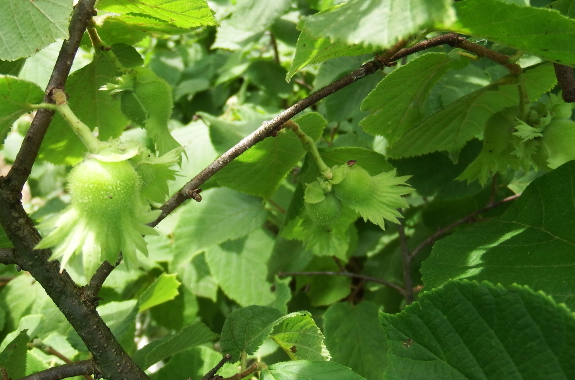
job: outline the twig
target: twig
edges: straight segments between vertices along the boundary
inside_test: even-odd
[[[201,380],[212,380],[219,369],[221,369],[224,364],[231,359],[231,355],[230,354],[226,354],[220,361],[216,366],[205,375],[203,376]]]
[[[77,51],[88,22],[93,16],[95,0],[81,0],[76,5],[72,14],[71,21],[69,27],[69,37],[64,41],[47,86],[44,102],[48,103],[51,102],[51,90],[55,88],[64,88],[67,79],[69,74]],[[15,159],[13,166],[8,174],[6,183],[10,190],[20,192],[31,171],[32,166],[36,159],[40,146],[55,111],[42,109],[38,110],[24,139],[21,147]]]
[[[573,67],[554,63],[554,67],[558,83],[562,90],[562,97],[565,102],[570,103],[575,102],[575,78],[574,74]]]
[[[44,344],[45,343],[37,342],[39,343],[33,342],[35,343],[29,343],[28,346],[31,347],[35,347],[41,350],[50,355],[56,356],[67,364],[71,364],[74,362],[73,361],[52,347]],[[82,377],[83,377],[87,380],[93,380],[93,378],[88,374],[83,374]]]
[[[58,380],[71,377],[93,374],[97,371],[93,360],[84,360],[72,363],[50,368],[25,377],[20,378],[20,380]]]
[[[426,246],[433,243],[440,237],[444,235],[450,231],[454,228],[462,224],[469,222],[479,215],[489,210],[497,207],[507,202],[517,199],[521,194],[516,194],[494,203],[490,203],[481,209],[476,211],[461,219],[437,231],[420,244],[411,252],[410,259],[411,260]]]
[[[84,288],[85,296],[92,299],[96,298],[103,284],[109,275],[115,267],[107,261],[104,261],[90,280],[90,281]]]
[[[249,375],[259,370],[260,370],[260,362],[255,362],[249,367],[244,371],[240,373],[238,373],[230,377],[226,378],[222,378],[222,380],[240,380]]]
[[[377,278],[364,275],[347,272],[342,272],[318,271],[316,272],[282,272],[278,273],[279,278],[280,277],[295,276],[299,275],[310,276],[318,275],[341,276],[362,279],[362,280],[374,282],[382,284],[392,288],[396,290],[401,294],[405,296],[405,290],[400,286],[385,280]]]
[[[185,201],[190,198],[190,191],[199,188],[201,185],[233,160],[252,146],[266,138],[275,135],[282,127],[284,123],[302,111],[333,93],[349,85],[366,76],[377,72],[383,65],[376,59],[367,63],[340,79],[324,87],[288,108],[269,121],[265,122],[257,129],[215,160],[193,178],[185,185],[161,207],[162,213],[158,218],[148,225],[154,227]]]
[[[421,42],[409,48],[402,49],[392,56],[389,60],[390,62],[398,60],[413,53],[428,49],[435,46],[446,44],[450,46],[463,49],[473,53],[481,57],[487,58],[507,68],[512,75],[520,75],[522,71],[521,67],[518,64],[510,62],[510,57],[504,54],[499,53],[477,44],[472,43],[455,33],[448,33]]]
[[[404,293],[406,300],[406,304],[408,305],[412,303],[414,299],[412,282],[411,273],[411,259],[407,244],[407,238],[405,234],[404,223],[404,219],[400,217],[398,226],[397,226],[400,239],[401,250],[402,256],[402,264],[404,284]]]

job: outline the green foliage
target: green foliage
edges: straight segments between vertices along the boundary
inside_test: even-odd
[[[384,378],[400,379],[407,371],[415,376],[433,376],[437,378],[464,379],[481,372],[485,378],[498,378],[511,377],[536,379],[549,377],[570,378],[575,374],[575,367],[570,359],[574,351],[575,320],[573,314],[563,305],[558,305],[548,296],[517,285],[506,287],[485,282],[456,281],[448,283],[439,289],[424,293],[418,303],[408,307],[401,313],[396,315],[380,314],[380,319],[386,332],[387,338],[389,363]]]
[[[95,11],[71,18],[89,3],[3,0],[0,15],[0,266],[0,369],[13,379],[71,365],[65,363],[93,359],[104,379],[203,379],[227,353],[231,358],[216,374],[281,380],[448,379],[490,378],[566,379],[575,377],[574,262],[575,127],[570,76],[575,65],[573,1],[475,0],[280,0],[185,0],[97,1]],[[77,52],[59,53],[61,38],[64,51],[79,40],[77,23],[91,18]],[[107,339],[92,318],[102,318],[117,341]],[[55,66],[56,87],[44,90]],[[51,123],[38,110],[44,108],[56,113]],[[392,47],[403,48],[392,61],[387,51]]]

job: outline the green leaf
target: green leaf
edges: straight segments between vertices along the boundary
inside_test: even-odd
[[[130,68],[143,65],[144,61],[141,56],[133,46],[123,43],[116,43],[110,47],[112,51],[116,56],[122,65],[127,68]]]
[[[180,282],[176,278],[176,274],[169,274],[163,273],[139,296],[139,313],[145,310],[173,299],[178,295],[178,287],[180,286]]]
[[[23,114],[30,111],[29,105],[34,104],[41,103],[44,96],[42,89],[35,84],[12,76],[0,75],[0,147],[3,143],[14,122]]]
[[[441,53],[427,53],[413,60],[386,76],[362,103],[361,110],[370,110],[370,115],[366,116],[360,123],[366,132],[377,135],[384,135],[390,144],[394,142],[415,124],[421,120],[424,103],[427,96],[432,87],[443,74],[452,69],[458,70],[464,68],[468,63],[467,59],[453,60],[449,55]]]
[[[385,0],[352,0],[341,5],[336,6],[305,19],[302,30],[315,37],[327,37],[350,45],[359,44],[366,46],[370,45],[382,48],[388,48],[397,41],[421,30],[436,25],[450,25],[455,19],[455,13],[452,8],[450,0],[407,0],[403,1]]]
[[[22,274],[11,280],[5,287],[0,294],[0,306],[9,313],[6,314],[6,325],[4,326],[6,331],[12,331],[16,329],[21,319],[32,313],[32,309],[38,301],[47,296],[40,284],[32,277],[26,274]]]
[[[178,353],[171,357],[169,361],[156,373],[157,377],[151,377],[156,380],[163,379],[200,379],[216,366],[222,358],[221,353],[211,348],[200,346],[185,350]],[[217,372],[219,376],[230,377],[237,373],[237,365],[229,363],[225,363],[223,367]]]
[[[186,349],[213,341],[216,336],[206,325],[201,322],[197,322],[184,328],[173,335],[150,343],[141,349],[135,352],[132,357],[138,366],[144,370],[156,363]]]
[[[329,38],[315,38],[304,31],[300,35],[297,41],[295,56],[294,57],[289,70],[286,76],[286,81],[290,80],[294,74],[309,65],[320,63],[329,59],[345,56],[355,56],[377,52],[380,49],[373,47],[366,47],[359,45],[348,45],[340,41],[331,42]]]
[[[254,120],[230,121],[221,119],[203,112],[198,112],[198,115],[201,116],[202,120],[207,123],[210,129],[210,136],[213,146],[219,153],[223,153],[232,147],[260,126],[265,121],[270,119],[275,115],[258,115]]]
[[[250,194],[269,198],[276,190],[281,182],[303,156],[305,152],[300,140],[291,130],[284,129],[275,137],[270,137],[253,146],[219,172],[215,177],[220,185]],[[322,116],[316,113],[309,113],[294,120],[305,133],[315,140],[319,139],[326,123]]]
[[[98,9],[113,13],[142,15],[154,17],[177,27],[186,29],[216,24],[213,14],[205,0],[148,0],[144,1],[128,0],[119,1],[113,0],[99,0],[97,5]]]
[[[264,206],[259,198],[243,194],[224,188],[215,188],[202,193],[203,200],[199,204],[195,202],[186,204],[182,208],[182,215],[174,231],[176,255],[186,251],[196,253],[231,239],[235,239],[245,236],[262,225],[267,217]]]
[[[66,85],[66,91],[69,96],[69,104],[76,116],[92,129],[98,128],[100,140],[105,141],[119,136],[126,126],[128,122],[121,112],[119,99],[115,99],[106,91],[100,91],[101,87],[110,82],[114,82],[116,78],[115,67],[101,54],[95,57],[93,62],[72,74],[69,78]],[[59,115],[55,115],[42,143],[40,154],[41,158],[56,164],[74,164],[81,160],[85,151],[85,147],[66,121]]]
[[[261,380],[305,380],[309,379],[318,380],[365,380],[365,378],[355,373],[350,369],[332,361],[327,361],[323,362],[299,360],[297,361],[276,363],[261,371]]]
[[[288,10],[291,4],[291,0],[276,0],[272,1],[266,0],[238,0],[231,18],[231,24],[242,30],[254,32],[261,32],[267,29],[274,21],[276,19]]]
[[[325,313],[323,326],[326,337],[326,344],[332,356],[334,361],[349,367],[359,374],[370,380],[384,380],[383,370],[386,366],[386,359],[383,354],[387,349],[384,331],[377,318],[378,306],[366,300],[354,306],[349,303],[337,303],[331,306]]]
[[[575,33],[575,20],[564,17],[559,12],[541,8],[519,6],[512,3],[495,0],[468,0],[454,4],[457,11],[457,22],[448,29],[463,34],[486,38],[492,41],[503,43],[523,52],[531,53],[546,59],[567,65],[575,65],[575,48],[572,43]],[[498,15],[495,21],[492,15]]]
[[[330,359],[330,355],[325,346],[324,341],[324,337],[309,313],[305,312],[296,312],[287,315],[275,326],[270,336],[288,355],[293,360],[325,361]]]
[[[466,142],[483,132],[487,120],[495,113],[507,107],[519,104],[519,98],[517,84],[496,86],[492,84],[484,88],[471,93],[453,102],[424,120],[408,131],[388,149],[388,157],[399,158],[414,156],[442,150],[456,151],[462,148]],[[530,99],[535,100],[544,92],[548,91],[554,86],[556,79],[552,66],[548,63],[526,70],[523,76],[527,90]]]
[[[27,334],[27,330],[23,330],[12,340],[0,354],[0,368],[5,369],[9,377],[14,379],[18,379],[24,376],[26,371],[26,358],[28,349],[27,344],[30,340]]]
[[[212,274],[216,279],[220,287],[227,296],[242,306],[246,306],[254,304],[261,305],[270,305],[276,297],[271,290],[272,284],[266,281],[268,275],[266,262],[271,254],[274,241],[270,235],[260,229],[251,233],[245,238],[225,242],[206,251],[205,258]]]
[[[407,372],[413,378],[464,379],[476,378],[491,379],[567,379],[575,377],[575,365],[572,358],[575,353],[575,320],[573,314],[563,305],[558,305],[549,297],[541,293],[536,293],[528,288],[514,285],[507,288],[485,282],[453,281],[441,288],[423,293],[418,302],[408,306],[399,314],[381,314],[380,318],[387,335],[389,361],[385,375],[385,379],[404,379]]]
[[[68,25],[73,4],[72,0],[56,0],[52,1],[40,0],[32,1],[4,0],[1,5],[2,9],[0,13],[0,59],[11,61],[24,57],[32,56],[38,51],[58,39],[66,39],[68,35]]]
[[[251,81],[265,92],[271,96],[278,96],[282,98],[287,98],[292,92],[292,85],[285,82],[286,71],[282,66],[274,62],[267,60],[256,60],[249,65],[244,76]]]
[[[575,263],[575,241],[573,233],[575,229],[575,204],[572,195],[575,190],[575,162],[571,161],[535,180],[527,187],[521,196],[499,217],[494,218],[485,223],[475,225],[438,241],[434,246],[431,256],[422,264],[421,270],[426,288],[434,288],[443,285],[450,279],[459,279],[466,278],[480,281],[485,280],[506,285],[515,283],[527,285],[536,290],[541,290],[554,297],[557,302],[564,302],[571,308],[575,307],[575,278],[570,274]]]
[[[238,309],[229,314],[222,329],[220,344],[223,353],[232,355],[231,362],[238,361],[243,353],[248,355],[254,353],[269,335],[272,331],[278,319],[282,317],[282,313],[277,309],[269,307],[254,305]]]

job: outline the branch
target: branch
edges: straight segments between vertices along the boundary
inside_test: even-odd
[[[46,89],[46,94],[43,101],[47,103],[51,101],[51,90],[55,88],[63,88],[70,72],[72,64],[88,22],[92,18],[94,11],[94,7],[96,0],[80,0],[75,7],[73,11],[69,28],[69,38],[64,41]],[[17,155],[13,165],[7,176],[7,185],[10,190],[20,192],[31,171],[32,166],[37,156],[42,141],[54,114],[54,111],[42,109],[38,110],[24,139],[22,146]]]
[[[343,276],[354,278],[362,279],[368,281],[379,283],[385,285],[398,291],[401,295],[405,296],[405,290],[400,286],[385,280],[377,278],[364,275],[347,272],[334,272],[326,271],[324,272],[318,271],[316,272],[282,272],[278,273],[279,278],[280,277],[294,276],[301,275],[309,276],[318,275]]]
[[[446,234],[456,227],[462,224],[467,223],[473,220],[476,216],[481,214],[489,210],[497,207],[507,202],[517,199],[521,194],[516,194],[494,203],[490,203],[481,209],[476,211],[461,219],[439,230],[429,237],[415,248],[410,255],[410,261],[426,246],[433,243],[440,237]]]
[[[94,374],[96,371],[96,367],[93,360],[85,360],[50,368],[28,376],[20,378],[20,380],[58,380],[71,377]]]
[[[0,248],[0,263],[7,265],[16,264],[16,261],[15,256],[16,252],[14,248]]]
[[[445,44],[466,50],[479,56],[487,58],[507,68],[511,74],[516,76],[521,74],[522,70],[518,64],[511,62],[511,57],[494,51],[477,44],[472,43],[455,33],[449,33],[439,36],[420,42],[409,48],[402,49],[391,57],[388,61],[396,61],[411,54],[437,46]]]
[[[565,102],[570,103],[575,102],[575,78],[573,70],[573,67],[554,63],[554,67],[558,83],[562,90],[562,97]]]
[[[333,93],[349,85],[366,76],[377,72],[383,65],[376,59],[363,65],[349,74],[325,87],[315,92],[287,109],[269,121],[265,122],[257,129],[215,160],[193,178],[185,185],[161,207],[162,213],[158,218],[148,225],[154,227],[184,202],[192,197],[193,191],[197,189],[210,178],[237,157],[254,145],[266,138],[274,135],[282,128],[283,124],[302,111]]]

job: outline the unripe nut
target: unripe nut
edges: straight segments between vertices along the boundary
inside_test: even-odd
[[[372,195],[372,176],[364,169],[358,165],[354,165],[349,167],[344,179],[338,184],[334,186],[335,195],[342,201],[352,206],[359,206],[367,204],[367,203]]]
[[[139,196],[140,179],[137,173],[128,161],[110,162],[103,162],[96,159],[88,159],[74,168],[70,174],[68,186],[72,196],[72,204],[81,212],[91,217],[98,218],[104,222],[108,221],[111,223],[133,209]]]
[[[313,222],[319,225],[329,225],[333,223],[340,216],[342,209],[341,201],[332,193],[327,193],[323,201],[316,203],[311,203],[305,202],[305,207],[309,216]]]

